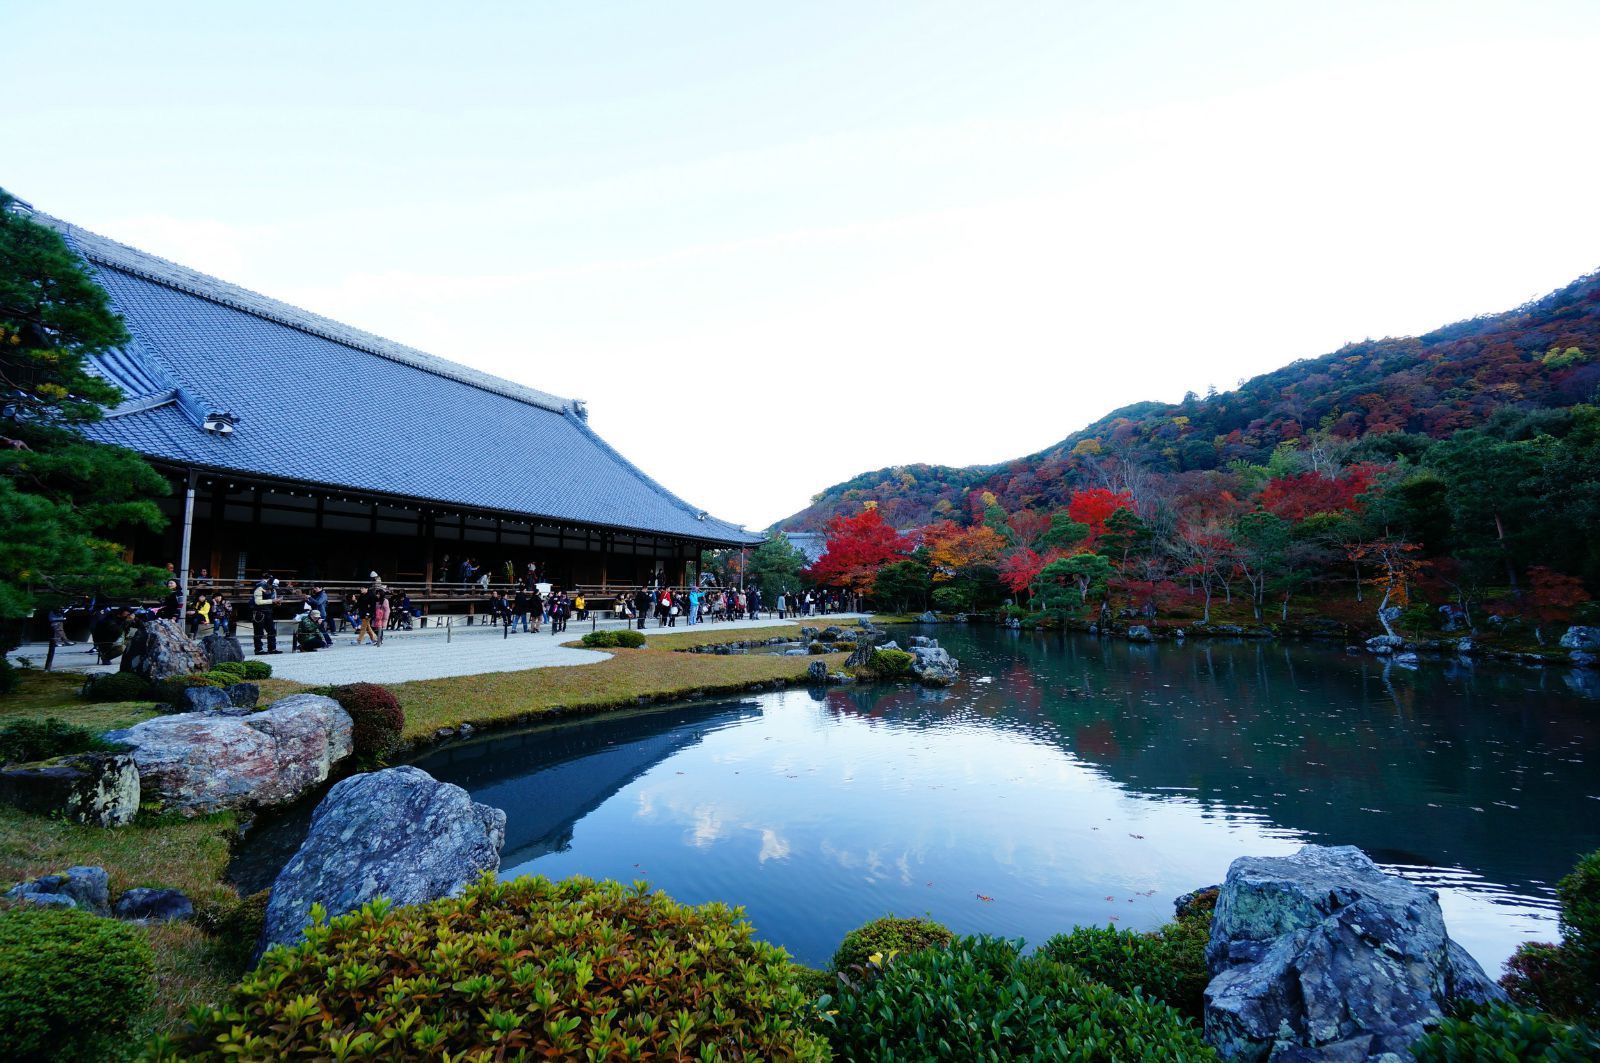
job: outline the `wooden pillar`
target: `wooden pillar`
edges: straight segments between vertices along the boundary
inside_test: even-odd
[[[187,474],[184,514],[178,571],[179,593],[179,623],[184,623],[189,594],[189,574],[192,544],[195,495],[198,476],[196,470],[190,469]]]

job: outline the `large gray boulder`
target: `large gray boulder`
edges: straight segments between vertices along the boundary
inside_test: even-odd
[[[1446,932],[1436,892],[1381,871],[1358,848],[1307,845],[1291,858],[1242,858],[1232,863],[1217,903],[1206,956],[1212,979],[1205,992],[1204,1035],[1225,1059],[1281,1062],[1306,1059],[1411,1059],[1409,1046],[1455,1002],[1504,999],[1504,994]]]
[[[913,675],[926,686],[937,687],[945,687],[954,683],[959,676],[959,661],[949,655],[946,650],[935,643],[931,645],[913,646],[910,651],[914,656],[910,666]]]
[[[108,739],[132,746],[144,800],[157,802],[162,809],[190,816],[246,806],[267,806],[288,803],[326,781],[333,766],[352,752],[352,719],[333,699],[321,695],[299,694],[284,698],[260,712],[234,715],[241,710],[203,711],[157,717],[107,735]]]
[[[141,798],[140,778],[133,756],[123,753],[96,752],[70,755],[35,763],[11,765],[0,771],[0,801],[42,815],[60,814],[74,822],[103,827],[120,827],[132,822],[138,811]]]
[[[188,638],[176,621],[153,618],[134,630],[121,660],[121,670],[136,673],[155,683],[172,677],[207,671],[210,667],[210,661],[201,646]]]
[[[270,892],[260,950],[298,941],[308,923],[311,904],[319,904],[332,916],[352,911],[380,896],[400,905],[416,904],[457,894],[484,872],[498,871],[506,818],[502,810],[474,802],[462,787],[437,781],[418,767],[404,766],[354,776],[335,784],[314,811],[306,839],[275,880]]]

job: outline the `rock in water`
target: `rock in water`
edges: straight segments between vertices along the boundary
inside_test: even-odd
[[[439,782],[417,767],[404,766],[350,777],[333,786],[314,812],[306,840],[280,873],[271,888],[260,950],[300,940],[312,903],[321,904],[331,917],[351,911],[380,896],[400,905],[417,904],[458,893],[482,873],[498,870],[506,818],[502,810],[474,802],[460,786]]]
[[[1572,626],[1560,637],[1559,646],[1566,649],[1592,652],[1600,649],[1600,627],[1592,626]]]
[[[153,619],[146,622],[133,633],[121,660],[121,670],[133,672],[155,683],[172,677],[207,671],[211,665],[204,649],[186,636],[176,621]]]
[[[1381,655],[1387,655],[1395,652],[1405,645],[1404,640],[1398,636],[1384,635],[1379,635],[1366,640],[1365,646],[1370,652]]]
[[[823,683],[827,681],[828,671],[826,662],[820,661],[813,661],[808,667],[807,678],[809,683],[818,684]]]
[[[212,668],[221,663],[244,661],[244,654],[241,645],[236,637],[213,634],[200,638],[199,643]]]
[[[1127,633],[1128,640],[1139,642],[1154,642],[1154,637],[1148,626],[1142,625],[1133,625],[1128,628]]]
[[[940,619],[936,614],[931,611],[926,611],[916,618],[919,623],[932,624],[941,623]]]
[[[141,783],[133,757],[129,754],[96,752],[71,755],[37,763],[13,765],[0,772],[0,799],[19,808],[45,815],[60,813],[75,822],[103,827],[120,827],[132,822],[138,811],[141,798]]]
[[[914,655],[910,666],[912,674],[926,686],[943,687],[953,684],[959,676],[959,661],[936,643],[931,645],[913,646],[910,651]]]
[[[1231,865],[1217,904],[1206,955],[1212,980],[1205,992],[1204,1035],[1224,1058],[1250,1061],[1312,1059],[1411,1059],[1409,1048],[1429,1025],[1437,1023],[1452,1002],[1504,999],[1504,995],[1469,955],[1448,938],[1435,892],[1379,870],[1358,848],[1307,845],[1291,858],[1240,858]]]
[[[278,701],[261,712],[233,715],[240,710],[194,712],[158,717],[107,735],[108,739],[130,745],[145,800],[158,802],[162,809],[190,816],[250,805],[266,806],[290,802],[326,780],[334,764],[351,754],[353,725],[350,716],[330,697],[300,693]]]

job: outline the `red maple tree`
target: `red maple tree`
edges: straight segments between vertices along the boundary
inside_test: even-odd
[[[1523,613],[1533,622],[1536,640],[1543,646],[1545,640],[1543,630],[1547,626],[1568,621],[1575,607],[1590,600],[1581,580],[1544,566],[1533,566],[1528,569],[1529,589],[1522,607]]]
[[[1106,488],[1089,488],[1073,494],[1068,505],[1068,515],[1075,521],[1087,526],[1090,530],[1084,545],[1085,549],[1092,550],[1096,541],[1105,532],[1107,520],[1120,508],[1136,509],[1131,493],[1112,491]]]
[[[912,543],[886,522],[875,506],[869,506],[854,516],[839,515],[831,519],[826,526],[827,537],[822,555],[806,572],[817,584],[839,587],[861,593],[869,593],[880,569],[910,553]]]
[[[1357,497],[1368,489],[1377,470],[1371,465],[1352,466],[1337,478],[1313,471],[1272,479],[1263,487],[1257,500],[1262,507],[1284,519],[1298,521],[1316,514],[1353,511],[1359,508]]]

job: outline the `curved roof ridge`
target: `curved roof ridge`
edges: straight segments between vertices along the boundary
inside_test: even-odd
[[[574,404],[570,400],[489,374],[359,329],[250,290],[114,240],[39,211],[32,218],[63,233],[83,256],[94,262],[197,297],[396,362],[551,411],[564,412]]]

